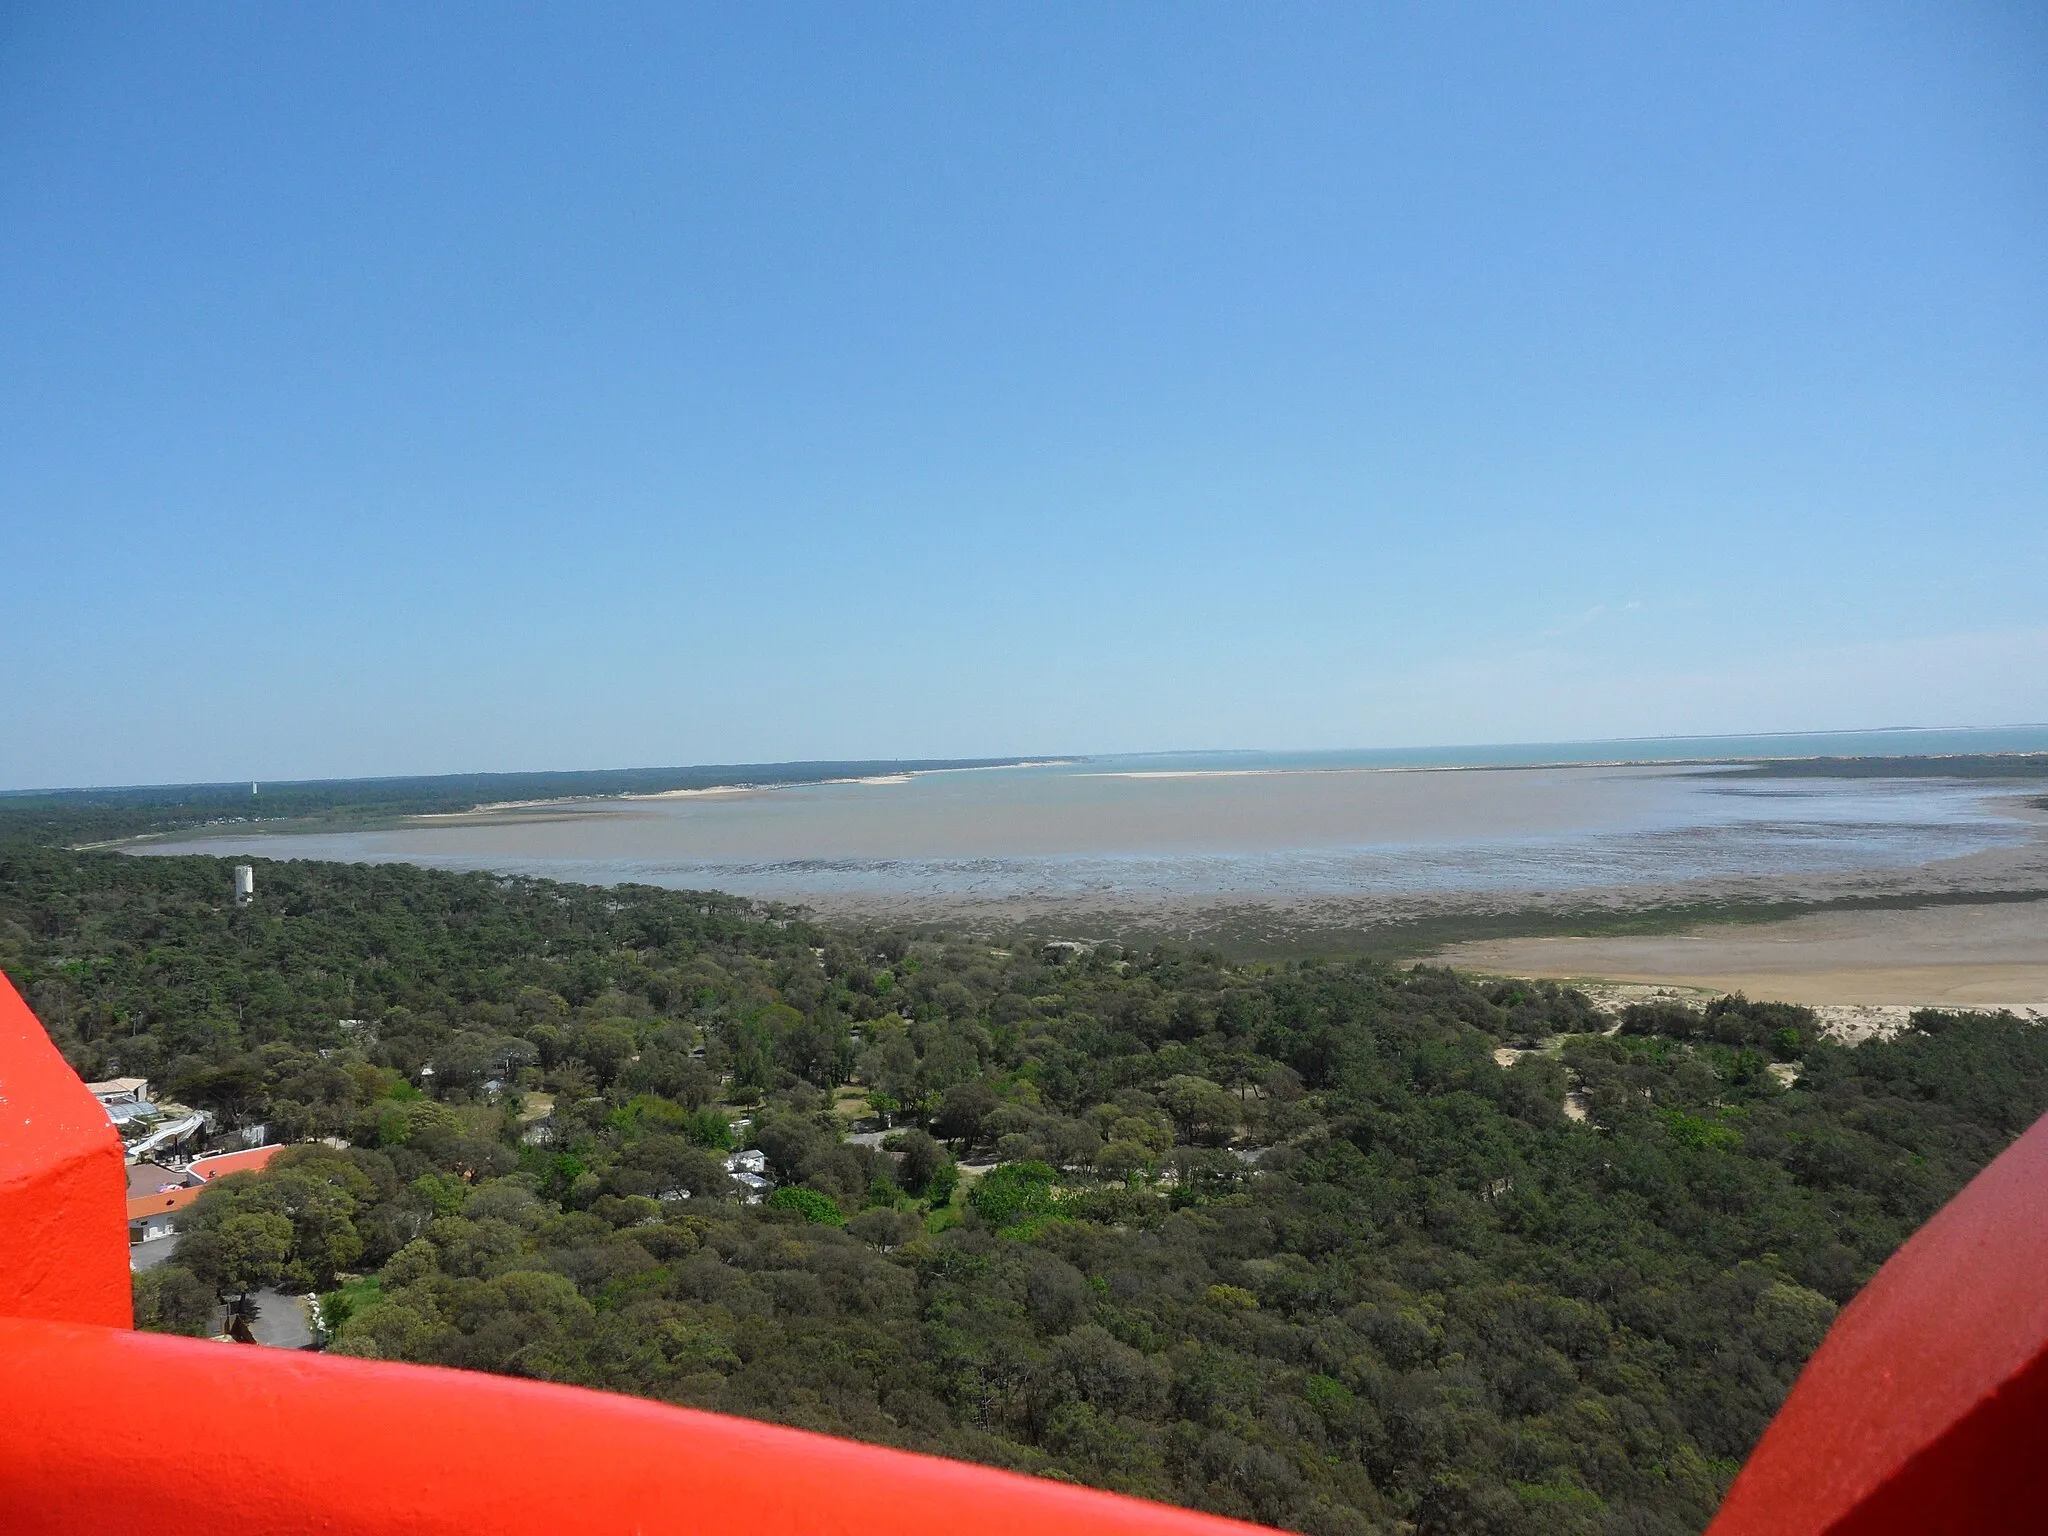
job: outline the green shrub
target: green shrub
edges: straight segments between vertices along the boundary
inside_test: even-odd
[[[657,1134],[694,1136],[696,1116],[680,1104],[654,1094],[639,1094],[609,1116],[610,1125],[628,1142]]]
[[[829,1197],[818,1191],[800,1186],[786,1185],[775,1190],[765,1201],[766,1209],[798,1214],[807,1222],[824,1225],[844,1226],[844,1219],[837,1206]]]
[[[217,1308],[215,1293],[188,1269],[171,1263],[137,1272],[133,1277],[135,1325],[138,1330],[200,1336],[207,1334]]]
[[[1058,1174],[1048,1163],[1026,1161],[999,1165],[981,1179],[968,1196],[969,1207],[992,1225],[1006,1226],[1023,1217],[1046,1213],[1052,1209],[1054,1198],[1051,1185]]]
[[[690,1116],[684,1132],[690,1141],[697,1145],[722,1151],[731,1151],[735,1145],[731,1124],[723,1110],[707,1106],[698,1110]]]

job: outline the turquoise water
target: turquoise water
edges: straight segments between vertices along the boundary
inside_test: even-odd
[[[1371,767],[1496,767],[1634,762],[1653,763],[1845,757],[1893,757],[2048,752],[2048,724],[1992,728],[1892,728],[1872,731],[1681,737],[1628,738],[1592,741],[1298,752],[1187,752],[1126,755],[1097,761],[1158,768],[1232,766],[1314,768]]]

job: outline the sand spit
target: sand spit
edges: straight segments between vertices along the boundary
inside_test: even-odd
[[[764,793],[774,786],[737,784],[694,788],[684,788],[617,797],[622,801],[651,802],[731,797]]]
[[[571,811],[600,812],[638,803],[653,803],[682,800],[723,799],[764,794],[780,790],[814,788],[826,785],[893,785],[909,783],[915,775],[907,773],[800,781],[784,784],[760,784],[742,783],[601,796],[576,796],[488,803],[457,812],[421,813],[405,818],[408,823],[482,823],[501,818],[503,813],[542,810],[552,812]]]
[[[455,822],[495,815],[499,813],[557,807],[576,802],[568,797],[490,802],[459,811],[417,813],[403,819],[409,821],[426,823]]]
[[[897,773],[858,777],[795,781],[772,784],[737,784],[623,795],[616,798],[625,801],[657,801],[761,794],[773,791],[812,789],[829,785],[887,786],[908,784],[919,778],[948,774],[963,774],[1067,766],[1072,759],[1047,759],[955,768],[916,769]]]
[[[681,789],[622,796],[621,800],[632,802],[657,802],[678,800],[727,798],[767,794],[771,792],[819,788],[825,786],[854,785],[882,786],[908,784],[923,772],[974,771],[978,770],[923,770],[918,773],[908,772],[860,777],[808,780],[783,784],[741,784]]]
[[[489,821],[509,812],[604,809],[630,803],[732,797],[780,790],[814,788],[825,785],[901,785],[923,776],[1066,766],[1077,760],[1069,758],[1053,758],[947,768],[926,768],[872,776],[797,780],[760,784],[746,782],[649,792],[567,796],[483,803],[461,811],[417,813],[402,818],[405,824],[460,824]]]

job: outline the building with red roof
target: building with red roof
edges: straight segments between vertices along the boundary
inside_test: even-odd
[[[171,1229],[171,1215],[191,1204],[211,1182],[226,1175],[261,1170],[283,1149],[282,1143],[196,1159],[182,1170],[151,1162],[138,1162],[128,1167],[127,1208],[130,1244],[166,1235]]]
[[[191,1163],[190,1171],[206,1182],[231,1174],[262,1170],[283,1148],[283,1144],[270,1144],[233,1152],[200,1157]]]

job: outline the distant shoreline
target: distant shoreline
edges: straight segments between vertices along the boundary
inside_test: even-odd
[[[262,800],[256,784],[244,800],[238,784],[100,790],[0,791],[0,834],[7,818],[35,812],[142,816],[154,811],[166,824],[111,837],[67,842],[75,852],[120,850],[163,843],[260,836],[387,831],[411,825],[462,825],[465,820],[525,812],[559,812],[578,806],[602,807],[696,794],[720,795],[829,784],[899,782],[923,775],[1062,765],[1083,760],[1078,757],[827,761],[681,768],[430,776],[425,778],[298,781],[271,785],[272,794],[288,803],[327,799],[302,810],[271,815],[178,815],[206,797],[217,806],[225,789],[239,810]],[[466,801],[461,787],[505,781],[539,781],[562,786],[557,793],[496,800]],[[455,803],[451,810],[423,810],[405,800],[427,793]],[[663,782],[693,777],[702,781],[680,785]]]
[[[1439,932],[1445,941],[1518,932],[1557,932],[1560,920],[1608,931],[1648,914],[1680,913],[1711,920],[1763,920],[1838,902],[1937,902],[2048,891],[2048,807],[2017,785],[1991,802],[2029,833],[2023,841],[1919,864],[1742,873],[1535,888],[1504,885],[1343,890],[1308,886],[1258,891],[1159,887],[1017,890],[975,880],[927,888],[824,888],[756,889],[759,879],[732,885],[712,867],[699,879],[654,881],[719,889],[805,907],[827,917],[1022,928],[1213,933],[1294,950],[1311,939],[1353,948],[1361,934],[1415,937],[1402,947],[1420,953]],[[520,854],[509,845],[484,858],[447,847],[361,846],[362,826],[309,833],[355,840],[347,849],[291,837],[285,828],[240,826],[182,831],[118,844],[130,854],[208,853],[225,843],[238,855],[417,863],[431,867],[480,868],[595,884],[648,880],[628,856],[608,878],[590,878],[606,860],[588,854],[551,858]],[[608,842],[640,845],[633,806],[654,814],[653,796],[548,803],[509,810],[390,821],[391,830],[571,825],[588,815],[611,825]],[[588,846],[583,834],[564,832],[549,840],[572,848]],[[695,792],[715,798],[749,792],[738,785]],[[287,837],[272,853],[265,847],[277,832]],[[820,852],[811,856],[828,865],[841,856]]]
[[[411,814],[395,824],[437,822],[444,824],[511,811],[552,809],[572,806],[651,802],[731,796],[835,785],[888,785],[908,783],[917,778],[943,774],[1064,766],[1087,760],[1076,756],[963,763],[958,765],[916,767],[876,774],[763,781],[745,780],[661,790],[620,792],[608,794],[569,794],[538,799],[491,802],[456,811]]]

